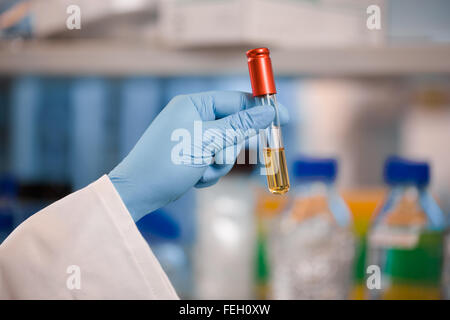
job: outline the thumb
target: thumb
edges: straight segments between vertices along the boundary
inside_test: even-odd
[[[244,140],[257,134],[258,130],[267,128],[273,120],[275,116],[275,109],[271,106],[257,106],[252,108],[245,110],[239,112],[218,120],[204,122],[204,135],[209,144],[206,148],[214,154],[227,147],[243,142]]]

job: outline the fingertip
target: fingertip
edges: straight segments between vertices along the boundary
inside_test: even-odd
[[[255,105],[255,100],[251,93],[240,91],[209,91],[188,95],[194,100],[194,104],[201,114],[203,120],[215,120],[220,119],[240,111],[248,109]],[[212,112],[214,117],[209,116]]]
[[[196,188],[205,188],[211,186],[215,184],[219,181],[219,179],[225,175],[232,169],[234,165],[234,160],[233,163],[223,164],[215,164],[215,163],[208,166],[201,178],[195,185]]]
[[[275,117],[275,111],[273,107],[269,105],[259,105],[261,106],[256,106],[245,111],[246,112],[247,112],[253,121],[253,129],[262,129],[267,128],[274,119]]]
[[[215,184],[219,181],[220,178],[218,178],[213,180],[207,181],[203,181],[201,180],[194,185],[194,187],[200,189],[209,187]]]

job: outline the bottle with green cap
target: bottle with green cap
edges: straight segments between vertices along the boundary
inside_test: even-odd
[[[441,285],[443,254],[443,238],[446,225],[444,215],[428,190],[430,175],[430,167],[428,163],[413,161],[398,157],[391,157],[386,160],[384,171],[385,181],[390,188],[390,192],[385,202],[375,217],[369,235],[369,247],[367,263],[367,270],[371,270],[367,280],[367,296],[371,299],[441,299]]]

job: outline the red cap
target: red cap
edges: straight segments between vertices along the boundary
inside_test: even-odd
[[[268,94],[272,94],[276,93],[276,89],[273,74],[270,56],[270,52],[268,48],[258,48],[247,51],[248,63],[249,71],[253,94],[253,96],[258,96]]]

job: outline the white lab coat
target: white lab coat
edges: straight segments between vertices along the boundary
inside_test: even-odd
[[[17,228],[0,246],[0,299],[174,299],[178,298],[169,280],[146,242],[142,237],[110,179],[106,175],[90,185],[58,201],[30,217]]]

